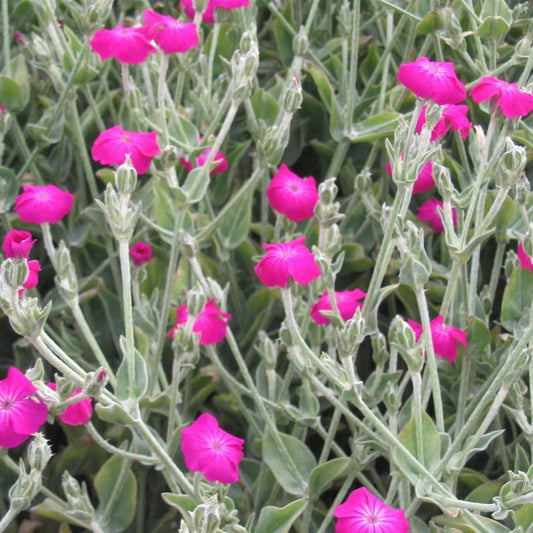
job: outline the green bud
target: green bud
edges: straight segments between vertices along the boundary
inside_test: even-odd
[[[47,441],[40,432],[34,435],[29,444],[27,452],[29,465],[31,469],[35,469],[39,472],[43,472],[52,455],[52,450]]]
[[[339,12],[337,17],[338,23],[338,31],[340,37],[349,38],[351,34],[351,30],[353,22],[350,4],[348,0],[343,0],[343,1],[339,8]]]
[[[426,109],[425,116],[426,121],[424,127],[426,128],[431,132],[441,118],[443,108],[440,106],[430,101]]]
[[[389,358],[389,353],[387,348],[387,344],[385,336],[379,331],[377,333],[371,336],[372,352],[372,356],[374,361],[377,366],[383,367],[387,362]]]
[[[70,475],[68,471],[64,471],[62,478],[62,488],[65,494],[70,509],[74,512],[79,519],[86,520],[92,520],[95,515],[95,511],[89,497],[85,483],[79,484],[77,480]]]
[[[37,298],[26,298],[19,300],[19,311],[16,315],[10,313],[9,317],[11,325],[18,334],[33,339],[37,338],[41,334],[52,307],[52,300],[42,309]]]
[[[202,15],[206,10],[208,6],[208,0],[193,0],[193,6],[194,10],[197,14]]]
[[[512,274],[520,267],[520,263],[519,259],[517,255],[513,250],[509,250],[507,253],[503,268],[505,276],[507,283],[509,283],[511,279]]]
[[[335,344],[340,357],[342,358],[353,357],[357,352],[358,346],[364,341],[366,329],[366,324],[362,314],[361,309],[357,309],[353,317],[346,322],[343,327],[340,327],[335,330]]]
[[[196,507],[192,514],[192,521],[197,531],[201,531],[207,533],[216,533],[220,524],[220,520],[219,505],[216,496],[212,496],[203,504]]]
[[[8,258],[2,263],[1,270],[1,277],[6,286],[16,290],[21,290],[29,274],[29,269],[26,259],[20,259]]]
[[[57,252],[57,275],[55,280],[58,290],[65,301],[70,307],[74,307],[78,302],[78,287],[77,276],[71,259],[70,252],[64,241],[61,240]]]
[[[177,147],[170,145],[161,150],[161,160],[165,169],[174,168],[178,164],[180,156],[180,152]]]
[[[256,28],[255,24],[252,23],[249,29],[242,34],[239,45],[240,51],[244,54],[256,51],[258,45],[257,41]]]
[[[106,372],[103,368],[100,368],[95,371],[87,373],[85,378],[84,383],[82,388],[84,393],[88,396],[98,398],[104,389],[109,379],[109,378]]]
[[[285,92],[283,99],[283,105],[285,110],[289,113],[294,113],[300,108],[303,98],[302,93],[302,89],[301,84],[299,78],[295,77]]]
[[[338,192],[338,188],[336,184],[336,177],[332,177],[319,184],[318,190],[319,196],[319,201],[325,204],[329,204],[333,203],[336,197]]]
[[[121,165],[120,165],[115,173],[115,185],[119,195],[123,195],[129,197],[135,189],[137,181],[137,173],[131,162],[130,154],[127,154],[125,162]]]
[[[390,346],[398,350],[398,351],[406,363],[408,368],[412,372],[420,372],[424,364],[424,357],[421,346],[415,340],[415,334],[413,330],[406,321],[405,321],[398,315],[392,320],[388,334],[389,342]]]
[[[371,173],[365,168],[363,171],[356,175],[354,183],[354,189],[361,194],[367,193],[371,191],[372,185]]]
[[[263,359],[267,370],[276,368],[279,351],[279,342],[275,342],[267,336],[265,332],[261,330],[258,334],[258,341],[255,346],[255,348],[259,354]]]
[[[517,201],[520,205],[527,205],[528,203],[530,192],[530,182],[526,177],[522,175],[514,184],[514,194]]]
[[[524,147],[516,145],[510,137],[506,137],[506,148],[500,160],[501,169],[504,176],[506,176],[502,180],[502,186],[509,186],[514,182],[515,182],[522,176],[527,160],[526,151]]]
[[[301,26],[299,31],[293,39],[292,46],[294,55],[298,57],[303,57],[307,53],[309,46],[309,42],[308,37],[303,26]]]
[[[451,200],[452,196],[457,192],[455,188],[452,183],[451,178],[450,172],[448,168],[438,163],[433,162],[433,174],[436,185],[439,192],[444,200]]]
[[[198,317],[205,307],[206,299],[202,289],[198,286],[187,292],[187,308],[189,315],[194,317]]]
[[[196,257],[197,249],[197,243],[195,239],[189,234],[185,230],[179,229],[179,235],[180,249],[183,256],[189,259]]]

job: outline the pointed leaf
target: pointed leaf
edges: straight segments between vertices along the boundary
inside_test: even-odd
[[[257,526],[254,531],[257,533],[289,533],[291,527],[293,523],[303,511],[307,502],[303,498],[292,502],[284,507],[281,508],[272,506],[264,507],[261,511]]]
[[[531,304],[531,295],[533,292],[533,273],[528,270],[519,267],[513,272],[507,285],[504,290],[501,311],[501,324],[508,330],[512,332],[519,332],[524,328],[523,318],[529,316],[529,311]]]
[[[345,473],[353,462],[351,458],[337,458],[317,466],[311,473],[309,485],[309,497],[313,500],[317,500],[322,493],[328,489],[332,485],[334,481],[344,476]]]

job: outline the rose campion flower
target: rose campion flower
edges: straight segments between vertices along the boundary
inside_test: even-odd
[[[359,300],[365,297],[366,293],[357,288],[353,290],[343,291],[339,292],[335,291],[335,296],[340,315],[344,321],[351,319],[354,315],[357,309],[362,308],[363,304]],[[327,291],[325,291],[318,301],[312,306],[310,314],[311,317],[314,322],[319,325],[328,324],[331,320],[323,315],[321,311],[332,311],[332,305]]]
[[[142,241],[137,241],[130,249],[129,254],[135,266],[139,267],[145,263],[150,262],[152,258],[152,250],[150,244],[146,243]]]
[[[131,163],[139,175],[141,175],[147,172],[154,157],[160,153],[156,132],[141,133],[123,130],[120,126],[114,126],[100,133],[92,145],[91,154],[93,159],[104,165],[121,165],[125,162],[127,153],[131,159]]]
[[[290,220],[294,222],[300,222],[314,216],[314,209],[319,199],[316,183],[314,177],[301,178],[290,170],[285,164],[282,164],[270,182],[266,192],[269,202],[274,210],[285,215]]]
[[[207,147],[196,159],[195,165],[188,160],[182,157],[180,161],[185,169],[189,172],[194,168],[203,167],[207,161],[212,150],[212,147]],[[219,149],[214,156],[213,163],[219,163],[210,171],[209,175],[212,176],[216,174],[225,172],[228,168],[228,164],[226,159],[223,153]],[[204,139],[200,137],[199,141],[202,141]]]
[[[426,221],[430,223],[434,231],[440,233],[444,231],[444,227],[441,216],[437,208],[443,209],[443,202],[434,198],[431,198],[423,203],[418,209],[417,218],[422,221]],[[457,223],[457,215],[456,210],[452,207],[452,216],[454,227]]]
[[[249,0],[209,0],[206,10],[202,16],[202,21],[205,23],[214,24],[214,12],[216,7],[227,9],[233,9],[241,7],[247,7],[249,4]],[[181,0],[180,5],[184,10],[187,16],[192,19],[194,18],[195,12],[193,5],[193,0]]]
[[[27,263],[29,269],[29,273],[27,278],[23,286],[26,289],[30,289],[36,287],[38,283],[38,274],[41,270],[40,264],[38,260],[28,260]]]
[[[33,237],[29,231],[13,229],[6,234],[3,243],[3,250],[6,258],[12,258],[19,259],[24,258],[28,259],[29,253],[36,240],[31,238]]]
[[[78,402],[68,406],[63,413],[58,416],[61,421],[67,425],[75,426],[87,424],[90,420],[93,410],[91,398],[84,398]],[[46,385],[53,390],[56,391],[57,387],[55,383],[51,382]],[[82,392],[82,390],[79,386],[71,396],[74,397]]]
[[[90,42],[90,46],[100,57],[103,61],[114,56],[120,63],[129,64],[138,64],[144,62],[150,53],[156,53],[157,49],[152,45],[146,36],[144,29],[137,27],[125,27],[121,23],[116,29],[103,29],[97,30]]]
[[[74,199],[74,195],[67,191],[62,190],[54,185],[35,185],[23,184],[23,191],[15,200],[15,210],[22,222],[39,224],[48,223],[53,224],[58,222],[64,218],[72,209]]]
[[[196,48],[198,44],[199,40],[197,29],[194,23],[183,23],[170,16],[160,14],[148,9],[144,11],[143,20],[146,30],[146,38],[155,40],[162,50],[162,51],[169,54],[185,52],[192,48]]]
[[[298,284],[306,285],[320,276],[321,271],[315,260],[314,256],[310,250],[303,245],[306,237],[301,237],[292,241],[274,244],[264,244],[263,248],[268,250],[266,254],[254,268],[254,270],[261,282],[269,287],[286,287],[291,276]]]
[[[466,98],[466,89],[464,85],[457,77],[454,68],[454,64],[450,62],[437,62],[431,61],[426,57],[420,57],[415,62],[402,64],[399,69],[397,77],[398,81],[413,92],[416,95],[424,99],[429,98],[439,105],[450,104],[456,104],[462,101]]]
[[[430,160],[425,163],[418,175],[416,180],[413,186],[412,194],[418,194],[427,191],[431,189],[435,186],[433,175],[433,166],[431,160]],[[392,167],[389,161],[386,166],[386,170],[389,175],[392,176]],[[403,153],[402,158],[403,160]]]
[[[511,83],[492,77],[482,77],[480,82],[475,85],[470,91],[470,95],[475,102],[478,103],[494,98],[506,118],[525,117],[533,110],[533,95],[519,90],[516,83]]]
[[[221,342],[225,337],[227,329],[228,321],[231,320],[231,315],[220,310],[214,303],[214,299],[210,299],[205,305],[203,310],[194,321],[192,332],[200,335],[199,343],[203,345],[209,345]],[[176,311],[176,321],[168,336],[172,339],[176,331],[179,326],[186,323],[188,319],[188,311],[186,305],[182,305]]]
[[[239,480],[238,466],[244,455],[242,449],[245,441],[228,433],[219,427],[217,419],[209,413],[204,413],[197,418],[195,422],[181,431],[181,448],[187,468],[196,472],[202,472],[209,482],[217,481],[224,484],[235,483]]]
[[[30,435],[38,431],[41,425],[46,422],[48,410],[43,401],[35,396],[37,389],[25,376],[22,372],[15,367],[11,367],[6,378],[0,381],[0,447],[11,448],[18,446],[28,439]]]
[[[337,520],[334,533],[408,533],[410,528],[409,524],[402,509],[393,509],[388,506],[382,501],[369,492],[364,486],[351,492],[346,501],[335,508],[334,515]]]
[[[449,325],[443,324],[443,317],[439,315],[435,319],[430,322],[430,328],[432,341],[435,354],[443,358],[448,359],[450,363],[454,362],[457,357],[458,342],[465,347],[467,346],[467,333],[464,331]],[[417,343],[421,336],[423,330],[422,325],[408,319],[407,321],[415,333],[415,339]]]
[[[520,262],[521,268],[531,270],[529,271],[533,272],[533,263],[531,259],[527,253],[526,253],[522,243],[519,243],[517,253]]]
[[[452,129],[454,131],[459,131],[462,138],[464,141],[468,136],[468,132],[473,126],[466,116],[468,112],[468,107],[465,105],[445,104],[444,108],[440,119],[432,130],[430,140],[434,141],[440,137],[445,136],[448,130],[448,124]],[[420,134],[426,122],[426,112],[427,106],[423,106],[415,128],[418,134]]]

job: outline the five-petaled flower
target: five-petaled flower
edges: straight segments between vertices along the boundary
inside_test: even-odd
[[[254,270],[261,282],[269,287],[286,287],[288,282],[291,277],[298,283],[302,285],[306,285],[320,276],[321,271],[315,260],[314,256],[310,250],[303,245],[305,237],[300,238],[284,243],[268,244],[264,244],[263,248],[268,250],[266,254],[254,268]]]
[[[203,345],[215,344],[221,342],[225,337],[229,320],[231,320],[231,315],[220,310],[214,303],[214,299],[210,299],[205,305],[203,310],[195,319],[193,325],[192,332],[200,335],[199,343]],[[176,321],[173,327],[168,334],[169,338],[173,338],[176,331],[179,326],[187,323],[189,316],[186,304],[176,309]]]
[[[470,95],[475,102],[478,103],[494,98],[504,115],[509,118],[524,117],[528,115],[533,109],[533,95],[519,90],[516,83],[511,83],[492,77],[482,77],[481,81],[474,86],[470,91]]]
[[[518,246],[517,254],[520,262],[521,268],[531,270],[529,271],[533,272],[533,263],[530,256],[527,254],[524,248],[522,243],[520,242]]]
[[[357,309],[362,308],[363,304],[359,301],[366,296],[366,293],[357,288],[353,290],[341,291],[339,292],[335,291],[335,297],[338,309],[341,316],[344,321],[351,319],[354,315]],[[319,325],[328,324],[331,320],[322,314],[322,311],[332,311],[332,307],[330,298],[327,290],[312,307],[311,310],[310,315],[313,321]]]
[[[443,210],[443,202],[435,198],[431,198],[426,201],[418,208],[417,217],[420,220],[429,222],[435,232],[441,233],[445,230],[439,209]],[[456,210],[452,207],[452,218],[454,226],[457,224],[457,215]]]
[[[211,482],[217,481],[224,484],[237,482],[239,478],[238,466],[243,457],[243,450],[244,440],[234,436],[220,428],[217,419],[209,413],[204,413],[198,417],[196,421],[181,431],[181,448],[187,468],[196,472],[202,472],[207,480]]]
[[[75,426],[87,424],[90,420],[93,410],[91,398],[85,398],[67,407],[62,414],[58,415],[60,420],[67,425]],[[83,391],[79,386],[71,396],[72,398],[78,395]],[[56,384],[52,382],[47,383],[48,387],[55,391],[57,390]]]
[[[316,183],[314,177],[301,178],[290,170],[285,164],[282,164],[270,182],[266,192],[269,202],[274,210],[285,215],[290,220],[294,222],[299,222],[313,217],[314,213],[314,209],[319,199]]]
[[[170,16],[160,14],[148,9],[144,11],[143,20],[146,29],[145,34],[148,39],[153,39],[165,53],[176,53],[185,52],[192,48],[196,48],[198,44],[199,40],[197,29],[194,23],[183,23]]]
[[[419,173],[413,186],[412,194],[418,194],[427,191],[431,189],[435,186],[435,182],[433,176],[433,168],[432,161],[428,160],[424,165]],[[386,170],[388,174],[392,176],[392,166],[389,161],[386,166]],[[404,154],[402,154],[402,159],[404,159]]]
[[[13,229],[8,232],[5,237],[3,243],[3,250],[6,258],[12,258],[19,259],[24,258],[28,259],[29,252],[36,241],[36,239],[32,239],[32,235],[29,231]]]
[[[450,363],[454,362],[457,358],[458,342],[465,347],[467,346],[467,333],[464,331],[449,325],[443,323],[444,318],[440,315],[430,322],[430,329],[433,347],[435,354],[443,358],[448,359]],[[409,319],[407,321],[415,333],[415,340],[418,342],[422,334],[423,329],[421,325]]]
[[[100,133],[94,142],[92,146],[91,154],[93,159],[105,165],[122,165],[126,160],[126,155],[129,154],[131,159],[131,163],[139,175],[146,173],[150,166],[152,159],[160,153],[160,148],[157,142],[157,135],[155,131],[145,133],[141,133],[123,130],[120,126],[114,126]]]
[[[468,112],[468,108],[466,105],[446,104],[443,109],[441,117],[431,132],[431,136],[430,140],[434,141],[440,137],[446,135],[449,125],[453,131],[459,131],[462,138],[464,141],[468,136],[468,132],[473,126],[466,116]],[[426,112],[427,106],[424,106],[421,112],[416,125],[416,131],[420,134],[426,122]]]
[[[424,99],[429,98],[439,105],[450,104],[456,104],[462,101],[466,98],[466,89],[463,83],[458,79],[454,68],[454,64],[450,62],[437,62],[431,61],[426,57],[420,57],[415,62],[402,64],[398,70],[397,80],[418,96]]]
[[[22,372],[15,367],[11,367],[6,378],[0,381],[0,447],[11,448],[18,446],[28,439],[30,435],[38,431],[40,427],[46,421],[48,410],[43,401],[35,396],[37,389],[25,376]]]
[[[233,9],[241,7],[247,7],[249,4],[249,0],[209,0],[207,7],[202,16],[202,21],[205,23],[214,24],[214,16],[215,8]],[[195,15],[194,4],[193,0],[181,0],[180,5],[182,7],[189,18],[193,19]]]
[[[145,34],[147,30],[137,27],[125,27],[121,23],[116,29],[103,29],[97,30],[90,42],[90,46],[100,57],[103,60],[113,57],[123,64],[136,64],[144,62],[150,53],[156,53],[157,49],[152,45]]]
[[[345,502],[339,505],[335,508],[334,515],[337,520],[335,527],[335,533],[409,533],[409,524],[402,509],[395,509],[391,508],[378,498],[369,492],[364,486],[353,491]]]
[[[145,263],[150,262],[152,258],[152,250],[150,244],[142,241],[139,241],[131,246],[129,253],[131,259],[136,267],[139,267]]]
[[[22,222],[39,224],[48,223],[52,224],[56,223],[62,219],[71,211],[74,199],[74,195],[67,191],[62,190],[51,184],[45,186],[24,184],[23,191],[15,200],[15,210]]]

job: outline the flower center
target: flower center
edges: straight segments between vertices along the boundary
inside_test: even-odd
[[[218,440],[214,439],[212,441],[211,439],[210,445],[213,451],[219,453],[223,451],[224,447],[222,442]]]
[[[10,411],[15,403],[15,401],[11,399],[7,398],[4,398],[0,400],[0,410],[6,411]]]
[[[120,136],[120,139],[123,144],[127,144],[131,143],[132,139],[130,135],[126,133],[122,133]]]

